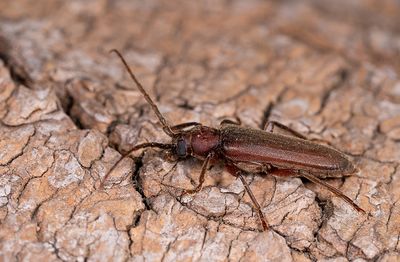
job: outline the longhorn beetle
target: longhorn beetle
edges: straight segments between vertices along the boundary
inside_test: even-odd
[[[308,140],[301,134],[278,122],[270,121],[266,123],[264,130],[259,130],[240,126],[240,124],[230,120],[223,120],[218,128],[208,127],[196,122],[189,122],[171,126],[167,121],[131,70],[124,58],[118,50],[114,49],[110,52],[115,52],[119,57],[139,90],[149,104],[161,123],[164,132],[171,137],[171,143],[148,142],[137,145],[120,159],[104,177],[101,187],[113,169],[126,157],[138,149],[151,147],[170,150],[179,159],[184,159],[191,156],[204,161],[201,170],[198,184],[194,189],[184,190],[184,194],[193,194],[201,190],[210,161],[219,161],[223,163],[228,172],[241,180],[257,212],[264,230],[268,230],[269,226],[258,202],[242,174],[249,172],[270,174],[283,177],[303,177],[326,188],[349,204],[357,211],[365,214],[365,211],[356,204],[348,197],[336,188],[321,180],[321,178],[342,177],[344,173],[350,174],[356,171],[355,166],[348,160],[344,154],[330,147],[318,144]],[[274,133],[274,126],[290,132],[292,136]]]

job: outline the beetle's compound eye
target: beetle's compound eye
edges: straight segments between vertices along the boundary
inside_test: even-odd
[[[177,142],[177,155],[180,157],[185,157],[187,154],[186,148],[186,144],[185,140],[181,139],[180,138]]]

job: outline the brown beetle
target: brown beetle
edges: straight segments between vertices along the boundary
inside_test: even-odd
[[[116,50],[111,50],[119,56],[137,87],[152,108],[163,127],[164,132],[173,139],[170,144],[166,144],[155,142],[144,143],[136,146],[119,160],[104,178],[103,182],[119,162],[136,150],[143,148],[152,147],[171,150],[173,154],[179,158],[186,158],[190,156],[204,160],[199,178],[199,183],[196,188],[184,191],[184,194],[192,194],[201,190],[205,178],[205,174],[210,161],[221,161],[229,172],[240,179],[251,199],[258,214],[264,230],[269,228],[267,221],[262,212],[259,204],[243,176],[245,172],[266,173],[277,176],[292,177],[303,177],[315,183],[323,186],[352,206],[356,211],[364,213],[366,212],[340,191],[319,178],[342,177],[344,173],[353,173],[357,170],[344,154],[330,147],[318,144],[308,140],[301,134],[277,122],[267,122],[263,130],[241,127],[239,123],[228,120],[222,121],[219,128],[208,127],[196,122],[189,122],[171,126],[163,116],[155,104],[132,72],[121,54]],[[291,136],[273,133],[274,126],[281,128],[292,134]]]

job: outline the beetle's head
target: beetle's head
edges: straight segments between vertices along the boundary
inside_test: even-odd
[[[188,157],[191,156],[192,152],[190,134],[186,133],[181,133],[183,134],[179,134],[176,138],[173,139],[173,145],[172,154],[179,159],[183,159]]]

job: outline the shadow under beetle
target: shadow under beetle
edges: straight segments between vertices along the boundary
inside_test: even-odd
[[[308,140],[301,134],[282,124],[272,121],[267,122],[263,130],[254,129],[240,126],[240,124],[230,120],[223,120],[218,128],[207,127],[197,122],[189,122],[171,126],[160,112],[157,106],[144,89],[131,70],[120,52],[114,49],[110,52],[115,52],[120,58],[137,87],[151,107],[161,123],[163,130],[172,140],[170,144],[150,142],[137,145],[118,161],[103,179],[103,184],[107,177],[120,161],[138,149],[150,147],[170,150],[172,154],[181,159],[191,156],[204,161],[202,167],[197,187],[190,190],[185,190],[183,194],[193,194],[201,190],[210,161],[222,161],[229,173],[240,179],[246,191],[250,197],[257,212],[264,230],[268,230],[269,226],[258,202],[242,174],[249,172],[269,174],[284,177],[303,177],[326,188],[349,204],[357,211],[365,214],[365,211],[356,204],[348,197],[336,188],[321,180],[321,178],[342,177],[344,173],[349,175],[357,170],[344,154],[330,147],[318,144]],[[292,135],[277,134],[273,132],[275,126],[288,132]]]

